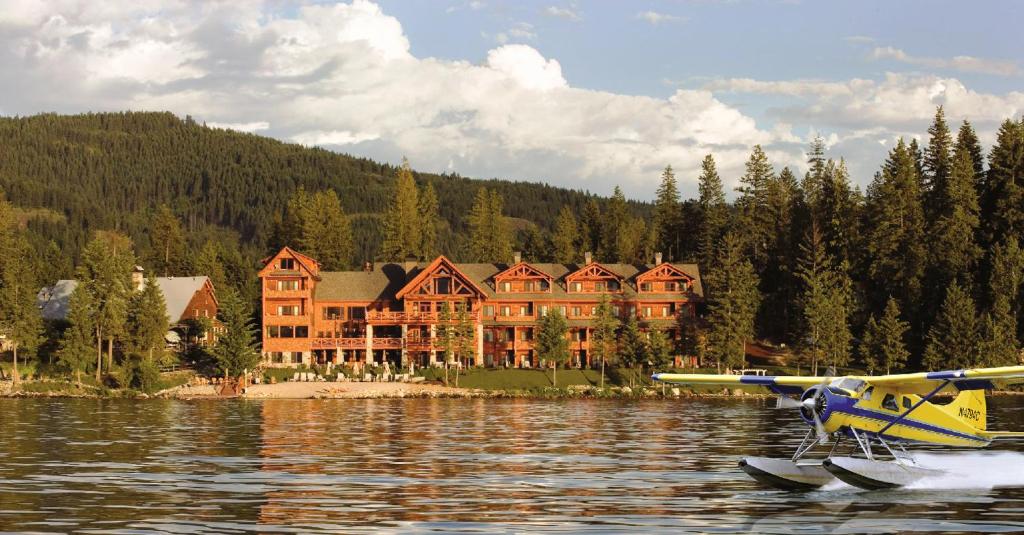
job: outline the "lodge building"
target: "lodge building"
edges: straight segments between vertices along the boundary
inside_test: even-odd
[[[651,265],[593,263],[588,252],[584,265],[522,262],[517,254],[511,264],[485,263],[454,263],[442,255],[428,264],[414,262],[368,265],[361,271],[323,271],[315,259],[286,247],[266,260],[259,274],[262,291],[262,348],[265,365],[383,363],[424,366],[443,362],[443,351],[437,328],[446,301],[451,311],[463,310],[463,324],[471,322],[473,355],[463,365],[529,367],[540,365],[533,343],[540,318],[556,308],[568,319],[572,365],[591,366],[589,340],[600,297],[607,294],[616,314],[623,320],[635,315],[642,330],[661,329],[674,339],[681,323],[695,317],[695,306],[704,298],[697,265],[662,262],[659,253]]]

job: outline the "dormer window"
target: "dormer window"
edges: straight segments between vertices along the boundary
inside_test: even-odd
[[[620,285],[618,281],[614,280],[610,280],[607,284],[608,290],[613,291],[617,291],[620,289]]]
[[[279,264],[280,269],[285,270],[295,270],[295,259],[291,258],[281,258]]]
[[[534,290],[534,282],[532,281],[524,281],[523,285],[524,291],[525,292],[533,292]]]
[[[640,284],[640,291],[643,292],[651,292],[652,290],[652,284],[648,282],[645,282]]]
[[[511,291],[511,283],[507,281],[505,281],[500,283],[500,291],[504,293],[510,293]]]
[[[547,291],[550,289],[550,285],[548,281],[543,279],[539,281],[539,286],[541,291]]]
[[[602,281],[597,281],[599,282],[595,282],[594,288],[596,292],[602,292],[606,291],[606,283]]]
[[[578,282],[571,282],[570,285],[570,291],[573,292],[581,292],[582,290],[582,283]]]
[[[673,292],[677,291],[677,286],[676,282],[672,281],[670,281],[665,283],[665,290],[668,292]]]
[[[451,294],[451,278],[436,278],[436,294]]]

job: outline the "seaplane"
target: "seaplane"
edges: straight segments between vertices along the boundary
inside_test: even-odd
[[[902,487],[926,477],[941,475],[943,470],[919,465],[907,448],[917,445],[934,445],[976,448],[986,447],[995,439],[1024,438],[1024,432],[988,431],[985,392],[1010,384],[1024,383],[1024,366],[1004,367],[872,376],[843,376],[829,377],[690,374],[656,373],[652,380],[680,385],[758,386],[777,394],[777,409],[799,409],[799,415],[810,428],[791,458],[746,457],[739,461],[740,468],[758,482],[785,490],[816,490],[837,479],[853,486],[871,490]]]

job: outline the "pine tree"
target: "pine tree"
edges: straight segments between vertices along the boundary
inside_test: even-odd
[[[860,349],[860,353],[866,365],[869,374],[873,374],[879,370],[884,370],[887,375],[891,373],[893,369],[899,369],[906,365],[907,360],[910,354],[905,345],[905,337],[910,325],[900,319],[898,305],[895,299],[889,298],[881,318],[877,321],[875,316],[871,317],[863,334]]]
[[[187,273],[187,260],[185,255],[186,245],[185,235],[179,220],[167,205],[160,205],[153,216],[150,237],[151,248],[149,260],[153,270],[166,276],[179,276]]]
[[[425,259],[435,258],[439,253],[439,238],[441,222],[439,211],[439,202],[433,185],[429,182],[423,186],[419,194],[419,202],[418,215],[420,223],[420,238],[419,257]]]
[[[947,290],[945,299],[935,322],[928,332],[927,343],[922,362],[923,368],[930,370],[967,368],[978,362],[979,341],[978,320],[974,301],[958,283],[953,282]]]
[[[115,340],[123,336],[127,317],[128,299],[132,290],[131,272],[135,263],[130,239],[114,232],[102,232],[98,231],[83,252],[82,262],[77,271],[79,286],[84,285],[83,291],[91,292],[91,301],[95,303],[97,352],[96,380],[100,381],[102,370],[102,341],[107,340],[107,370],[111,369],[113,362],[113,351]]]
[[[418,192],[409,162],[403,158],[403,163],[398,172],[396,190],[390,206],[384,217],[384,235],[381,253],[385,260],[402,261],[409,257],[415,257],[421,252],[422,246],[420,211]]]
[[[257,329],[252,321],[252,313],[248,306],[233,289],[229,288],[219,296],[218,318],[224,327],[211,351],[225,378],[241,376],[246,370],[251,371],[256,368],[260,361]]]
[[[312,195],[308,202],[309,210],[301,223],[301,233],[300,244],[303,251],[317,259],[325,270],[340,270],[350,266],[353,253],[353,243],[350,225],[341,205],[340,200],[334,190],[324,190]]]
[[[195,260],[195,268],[194,273],[198,275],[203,275],[208,276],[216,292],[228,287],[227,278],[224,266],[221,260],[221,246],[212,240],[208,240],[204,244],[197,256]]]
[[[508,218],[503,215],[504,200],[498,190],[491,190],[489,201],[489,225],[491,240],[491,253],[488,259],[493,262],[510,261],[512,256],[512,247],[513,239],[511,226]]]
[[[742,185],[736,190],[741,194],[736,202],[739,218],[739,228],[744,239],[744,247],[757,273],[762,273],[768,262],[768,248],[771,241],[773,223],[768,209],[770,184],[774,179],[774,171],[760,145],[755,145],[752,153],[746,164],[746,173],[739,179]]]
[[[576,261],[579,257],[577,243],[579,239],[579,235],[575,216],[571,208],[567,206],[562,206],[555,224],[555,231],[552,237],[552,244],[554,261],[558,263],[571,263]]]
[[[716,365],[720,368],[723,364],[728,367],[741,366],[745,363],[745,345],[755,336],[754,321],[760,301],[757,276],[750,262],[742,254],[740,239],[734,233],[729,232],[723,239],[713,269],[706,274],[711,279],[713,291],[710,297],[710,304],[708,341],[711,355],[716,359]]]
[[[767,248],[768,261],[761,276],[761,285],[765,294],[764,305],[759,312],[759,324],[763,333],[780,340],[790,333],[790,324],[789,307],[778,305],[790,303],[796,293],[797,282],[793,276],[795,260],[799,255],[796,245],[791,238],[792,230],[800,202],[800,193],[795,176],[787,167],[769,180],[765,209],[771,226]]]
[[[467,309],[467,305],[461,304],[455,316],[456,342],[456,351],[460,363],[465,362],[467,366],[471,365],[475,360],[474,339],[475,327]],[[456,375],[456,388],[458,385],[458,375]]]
[[[947,203],[948,180],[952,171],[953,163],[952,156],[953,142],[951,134],[945,119],[943,107],[938,106],[932,125],[928,129],[930,139],[924,153],[923,167],[925,171],[924,181],[925,213],[928,220],[933,221],[951,209]]]
[[[851,186],[849,174],[844,160],[840,159],[838,163],[831,160],[826,162],[823,174],[821,195],[815,210],[814,218],[822,232],[827,253],[833,257],[837,263],[853,262],[855,249],[860,238],[857,224],[860,214],[860,205],[859,192]]]
[[[579,232],[580,236],[580,247],[582,251],[597,254],[600,248],[601,240],[604,230],[604,222],[600,207],[595,199],[591,198],[584,206]]]
[[[618,356],[619,362],[629,368],[633,368],[642,367],[649,359],[648,346],[647,341],[640,330],[639,325],[635,316],[630,316],[625,322],[619,339]],[[630,387],[634,386],[634,374],[630,374]]]
[[[631,220],[626,200],[622,191],[619,187],[615,186],[612,196],[607,205],[602,220],[602,230],[601,241],[597,253],[600,260],[607,262],[625,262],[628,251],[623,250],[624,241],[628,242],[630,230]]]
[[[819,356],[833,366],[842,366],[848,363],[851,336],[849,326],[851,284],[843,269],[834,265],[833,259],[827,255],[820,233],[813,226],[805,242],[801,247],[802,257],[796,273],[804,286],[802,302],[803,306],[804,329],[802,340],[812,354],[812,375],[817,375]]]
[[[653,329],[649,332],[648,339],[648,356],[651,366],[656,370],[666,368],[672,364],[671,344],[665,332],[657,329]]]
[[[33,356],[42,342],[43,329],[42,320],[36,302],[36,297],[39,287],[34,269],[27,260],[31,250],[26,238],[8,227],[1,231],[6,235],[0,239],[0,255],[3,259],[0,265],[0,333],[4,334],[7,344],[11,347],[13,356],[13,371],[12,375],[15,386],[19,384],[18,360],[20,351],[23,359]],[[9,211],[9,207],[0,210]]]
[[[998,244],[993,248],[991,261],[992,265],[988,288],[988,302],[994,305],[1000,297],[1006,298],[1010,313],[1016,320],[1018,327],[1017,335],[1019,340],[1023,339],[1020,329],[1024,323],[1024,250],[1020,247],[1016,237],[1008,237],[1006,244]]]
[[[1005,296],[997,296],[992,308],[983,318],[979,343],[980,360],[975,365],[991,367],[1019,365],[1020,361],[1020,346],[1016,338],[1017,322],[1011,311],[1009,299]]]
[[[809,169],[805,175],[804,179],[801,185],[805,199],[808,204],[816,209],[821,204],[824,186],[826,161],[825,154],[826,147],[824,139],[820,135],[816,135],[807,153]]]
[[[926,256],[925,243],[925,223],[921,201],[920,182],[912,153],[901,139],[890,153],[881,173],[877,175],[869,189],[866,210],[865,235],[867,254],[867,275],[872,280],[884,280],[888,282],[885,286],[874,289],[874,309],[878,311],[890,294],[898,299],[904,312],[910,320],[912,325],[919,325],[917,311],[911,306],[919,302]]]
[[[158,349],[163,347],[164,338],[169,328],[169,319],[167,315],[166,302],[154,276],[150,275],[141,291],[134,292],[131,297],[128,318],[128,329],[131,341],[136,351],[146,354],[149,361],[153,362],[154,352]]]
[[[657,190],[652,225],[657,236],[656,247],[665,253],[667,258],[671,259],[678,258],[681,252],[680,228],[682,223],[682,216],[679,201],[679,193],[676,179],[670,164],[664,170],[661,176],[662,180]]]
[[[502,214],[503,208],[503,201],[499,193],[495,191],[490,191],[486,188],[479,189],[468,219],[468,224],[470,235],[468,256],[472,262],[495,262],[508,261],[512,255],[511,251],[512,239],[508,221]]]
[[[281,227],[279,239],[282,245],[301,249],[301,243],[303,236],[304,221],[311,216],[312,210],[312,197],[301,185],[291,196],[288,201],[285,215]]]
[[[76,383],[81,384],[82,373],[87,372],[90,365],[95,344],[95,307],[91,300],[91,295],[83,285],[79,285],[71,295],[69,302],[68,317],[69,327],[62,333],[58,353],[58,362],[65,368],[74,374]]]
[[[974,173],[976,187],[980,196],[984,179],[984,154],[979,140],[971,124],[966,120],[964,120],[958,132],[957,139],[954,151],[967,151],[970,156]]]
[[[552,365],[553,370],[552,383],[557,389],[557,370],[558,366],[565,363],[569,358],[569,342],[567,337],[568,327],[567,319],[556,309],[551,311],[541,319],[535,345],[539,357]]]
[[[702,171],[698,179],[699,198],[698,202],[701,216],[698,250],[699,263],[702,270],[707,270],[711,263],[718,243],[725,231],[729,214],[724,192],[722,181],[717,172],[714,158],[709,153],[702,161]]]
[[[601,365],[601,379],[600,388],[604,387],[604,371],[606,364],[617,352],[616,343],[616,335],[621,323],[615,312],[608,295],[603,293],[600,298],[592,324],[591,339],[591,353],[592,359],[597,359]]]
[[[1004,242],[1009,236],[1017,237],[1024,234],[1024,123],[1007,120],[1001,126],[998,132],[996,145],[992,148],[989,158],[989,166],[981,198],[981,218],[985,225],[984,231],[985,245],[989,246]]]
[[[975,239],[980,224],[978,199],[974,183],[974,172],[969,153],[965,150],[958,149],[948,174],[941,183],[946,190],[933,194],[938,211],[932,228],[930,240],[931,266],[931,288],[942,290],[952,280],[966,282],[973,272],[982,252]]]

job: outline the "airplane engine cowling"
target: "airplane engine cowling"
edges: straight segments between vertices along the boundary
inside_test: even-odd
[[[827,420],[827,414],[829,393],[826,386],[813,386],[805,391],[801,396],[801,401],[800,414],[802,418],[809,426],[814,427],[815,423],[814,415],[811,414],[810,410],[808,400],[814,399],[813,410],[817,414],[819,421],[823,421]]]

